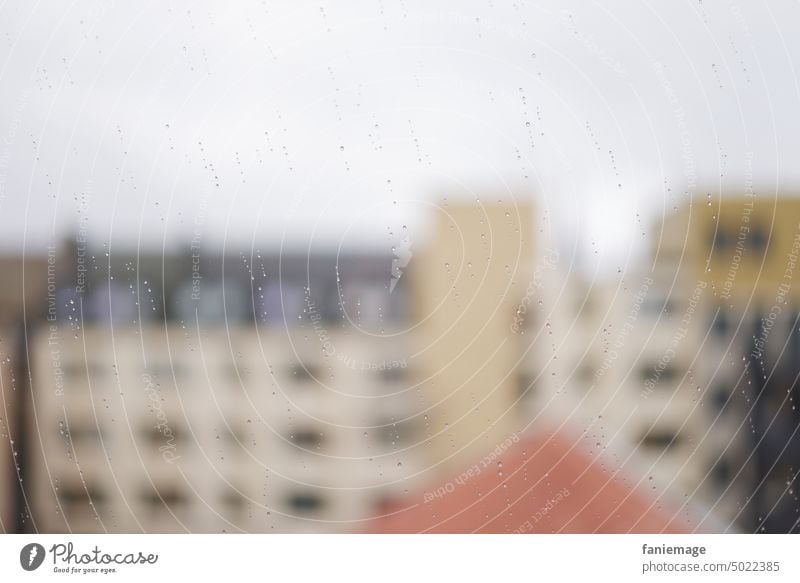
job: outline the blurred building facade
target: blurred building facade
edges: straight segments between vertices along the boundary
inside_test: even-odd
[[[530,462],[517,443],[573,443],[571,459],[593,460],[610,482],[657,509],[660,522],[678,530],[790,532],[797,529],[798,416],[796,403],[800,339],[795,264],[800,251],[800,205],[792,200],[761,201],[749,196],[696,201],[669,216],[653,233],[652,253],[644,269],[601,279],[574,272],[556,249],[534,244],[532,208],[524,204],[442,204],[424,243],[391,255],[355,253],[216,256],[193,249],[173,256],[96,256],[75,245],[26,265],[26,290],[9,290],[3,348],[12,358],[2,370],[4,408],[0,428],[13,442],[0,468],[9,493],[22,476],[26,487],[4,497],[3,527],[41,531],[109,532],[335,532],[360,530],[377,517],[387,525],[416,505],[434,477],[452,475],[479,460],[499,461],[512,441],[521,476],[535,475],[550,484],[536,496],[550,496],[554,471]],[[498,516],[491,531],[519,531],[518,523]],[[23,326],[21,298],[28,298]]]
[[[407,448],[413,444],[411,430],[418,393],[409,390],[408,336],[398,334],[406,324],[406,290],[401,280],[389,294],[391,256],[348,255],[337,257],[205,257],[189,253],[176,257],[85,258],[92,266],[80,280],[69,273],[59,280],[51,310],[30,336],[32,398],[26,411],[29,442],[26,477],[32,518],[27,528],[53,532],[341,531],[374,514],[382,499],[403,490],[418,470]]]
[[[238,531],[316,532],[358,530],[365,519],[382,514],[386,500],[397,500],[439,467],[482,454],[522,430],[518,410],[520,335],[507,336],[517,317],[529,277],[532,257],[530,206],[450,204],[415,258],[342,253],[338,256],[268,256],[209,257],[193,251],[175,257],[96,257],[73,246],[61,260],[55,298],[30,340],[32,398],[26,410],[27,426],[38,432],[26,457],[32,519],[27,528],[43,531]]]
[[[437,211],[431,236],[411,273],[415,317],[421,341],[418,371],[422,390],[429,401],[427,415],[432,435],[427,445],[431,465],[457,465],[491,450],[510,435],[521,430],[517,407],[520,364],[523,358],[522,338],[512,331],[530,279],[533,256],[532,210],[529,204],[517,203],[448,204]]]
[[[544,305],[537,311],[545,324],[532,325],[532,332],[546,336],[527,365],[540,391],[528,402],[529,416],[541,415],[580,428],[591,452],[613,454],[615,467],[634,469],[661,497],[683,501],[680,511],[691,506],[697,529],[795,532],[800,518],[795,478],[800,467],[799,416],[797,412],[800,342],[798,286],[792,283],[800,250],[800,201],[789,198],[758,200],[753,196],[696,199],[670,215],[652,233],[652,251],[645,269],[598,282],[555,271],[541,291]]]
[[[43,257],[0,256],[0,272],[3,282],[0,288],[0,532],[17,532],[25,520],[24,505],[24,493],[20,487],[20,461],[25,453],[26,437],[22,406],[27,386],[25,375],[25,314],[29,314],[37,321],[41,315],[42,299],[46,293],[48,263]]]
[[[700,482],[701,491],[723,517],[755,532],[797,532],[800,527],[800,505],[796,491],[800,459],[800,420],[797,383],[800,376],[800,287],[796,282],[800,252],[800,200],[789,197],[766,198],[748,190],[744,195],[695,200],[664,223],[661,243],[655,246],[654,262],[674,262],[675,257],[684,257],[674,275],[674,289],[695,291],[685,301],[696,300],[694,334],[684,351],[688,368],[683,368],[696,390],[697,414],[701,417],[696,438],[697,455],[705,469]]]

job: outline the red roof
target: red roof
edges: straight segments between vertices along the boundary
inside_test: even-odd
[[[420,492],[385,505],[380,516],[369,521],[368,531],[378,533],[595,533],[687,533],[695,530],[685,507],[676,515],[677,507],[662,503],[647,479],[636,480],[617,471],[607,455],[591,455],[582,449],[582,440],[571,440],[560,434],[550,435],[539,434],[507,442],[507,448],[500,447],[463,471]]]

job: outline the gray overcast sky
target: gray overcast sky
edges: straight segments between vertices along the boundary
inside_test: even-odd
[[[439,198],[534,198],[543,242],[576,250],[585,261],[596,249],[602,260],[621,265],[641,252],[652,221],[681,203],[693,182],[698,192],[744,189],[751,166],[757,192],[767,197],[799,182],[800,100],[795,62],[800,54],[800,4],[787,0],[768,2],[469,2],[391,1],[202,3],[198,2],[29,2],[19,0],[0,6],[0,244],[6,253],[26,247],[32,252],[84,224],[93,245],[156,247],[187,243],[199,227],[206,247],[265,245],[282,240],[290,245],[376,244],[389,246],[405,224],[414,234]]]

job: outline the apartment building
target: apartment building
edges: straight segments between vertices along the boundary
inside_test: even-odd
[[[520,376],[524,359],[522,336],[514,331],[533,271],[532,208],[526,201],[490,202],[467,201],[444,204],[436,210],[432,229],[423,251],[416,256],[412,271],[412,304],[419,337],[424,343],[419,346],[418,381],[427,401],[427,418],[431,435],[427,447],[429,463],[435,467],[455,466],[484,454],[525,426],[518,414]]]
[[[26,471],[32,529],[44,531],[163,531],[336,532],[361,529],[367,519],[403,510],[407,494],[479,459],[512,437],[548,433],[578,440],[583,453],[642,487],[698,530],[792,529],[795,460],[794,371],[796,287],[783,282],[792,269],[797,210],[790,201],[748,209],[745,198],[727,199],[710,208],[704,199],[671,215],[656,230],[649,265],[612,279],[594,280],[570,271],[556,250],[533,248],[530,206],[468,203],[443,205],[426,240],[415,245],[413,258],[356,254],[295,256],[260,253],[223,257],[185,255],[96,260],[83,288],[68,279],[59,281],[53,324],[45,312],[30,337],[32,399],[25,407],[29,428]],[[753,234],[740,243],[736,236],[746,215]],[[728,264],[738,264],[731,282]]]
[[[539,383],[540,396],[528,406],[532,414],[563,421],[582,431],[588,444],[598,452],[612,452],[616,468],[632,467],[645,476],[654,490],[693,509],[698,529],[787,532],[798,529],[798,503],[794,493],[800,458],[797,406],[798,350],[798,286],[792,282],[800,245],[800,201],[784,198],[767,201],[744,196],[698,199],[666,217],[652,233],[652,253],[644,268],[600,283],[553,272],[542,290],[547,339],[528,364],[532,375],[552,382]]]
[[[19,464],[24,455],[25,437],[21,406],[26,386],[24,375],[24,333],[23,318],[26,313],[37,318],[43,310],[42,298],[45,292],[47,263],[45,259],[37,257],[23,259],[18,256],[0,256],[0,275],[4,284],[0,287],[0,532],[16,532],[25,519],[25,513],[20,503],[23,498],[19,483]]]
[[[745,195],[695,201],[663,223],[671,243],[662,246],[667,256],[684,258],[677,276],[682,278],[682,289],[693,289],[705,282],[708,286],[698,303],[697,328],[704,333],[696,345],[698,354],[690,368],[695,374],[707,430],[697,441],[708,470],[703,485],[710,496],[713,491],[719,499],[713,505],[743,528],[768,532],[797,532],[800,509],[795,492],[800,456],[798,401],[800,288],[797,278],[797,260],[800,255],[800,200],[790,197],[758,196],[749,191]],[[678,241],[684,238],[690,250],[680,254]]]
[[[418,435],[424,434],[421,393],[413,388],[412,335],[408,333],[405,282],[392,277],[392,256],[345,255],[338,257],[204,257],[201,264],[188,254],[176,257],[123,257],[94,263],[83,287],[68,279],[59,282],[54,309],[30,334],[32,400],[27,408],[28,442],[26,481],[32,515],[29,528],[44,532],[317,532],[354,530],[366,518],[379,514],[384,499],[400,497],[423,471]]]

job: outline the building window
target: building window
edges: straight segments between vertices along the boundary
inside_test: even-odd
[[[229,491],[222,496],[222,505],[229,517],[236,518],[240,516],[246,505],[245,499],[239,492],[233,491]]]
[[[298,382],[310,382],[319,377],[319,369],[317,366],[300,363],[295,363],[290,369],[290,373],[293,379]]]
[[[182,430],[168,425],[152,425],[144,428],[142,432],[144,439],[149,442],[154,449],[158,451],[163,451],[164,446],[175,447],[176,443],[182,439]]]
[[[716,315],[712,321],[712,327],[714,334],[718,337],[723,337],[727,336],[730,325],[729,319],[727,315],[724,311],[719,310]]]
[[[526,372],[520,372],[517,376],[517,388],[518,396],[522,399],[527,399],[533,397],[536,392],[536,377],[534,374]]]
[[[404,366],[391,364],[391,365],[384,368],[379,371],[379,374],[383,381],[388,383],[395,382],[399,382],[405,379],[408,375],[407,368]]]
[[[718,412],[722,412],[725,408],[728,403],[729,396],[728,391],[723,388],[716,388],[711,395],[711,401],[715,411]]]
[[[100,513],[98,507],[104,506],[106,499],[105,492],[91,485],[84,486],[76,484],[62,487],[59,493],[59,500],[63,507],[65,513],[71,515],[72,518],[92,517]]]
[[[729,484],[733,474],[730,462],[725,458],[720,458],[713,466],[711,474],[714,481],[718,486],[725,486]]]
[[[588,387],[594,379],[595,373],[596,368],[591,363],[587,362],[583,362],[578,368],[576,372],[576,379]]]
[[[76,447],[91,445],[99,445],[101,440],[101,433],[99,429],[96,425],[86,424],[74,423],[68,428],[63,421],[59,421],[59,434],[68,444],[71,443]]]
[[[289,434],[289,441],[298,446],[304,449],[313,450],[321,450],[325,442],[324,433],[310,430],[300,430]]]
[[[323,498],[311,493],[298,493],[290,496],[287,501],[287,505],[293,512],[306,514],[320,511],[325,505]]]
[[[730,240],[726,232],[722,228],[718,228],[713,235],[713,241],[712,239],[713,249],[715,254],[720,254],[726,251],[730,242]]]
[[[641,440],[639,444],[648,449],[657,450],[667,450],[672,448],[679,444],[680,438],[678,434],[670,431],[660,430],[649,431]]]
[[[767,238],[765,235],[763,230],[759,227],[753,227],[750,232],[750,246],[752,251],[756,253],[763,254],[766,250]]]
[[[186,496],[176,488],[171,486],[162,488],[152,489],[142,494],[141,498],[143,503],[149,508],[152,513],[156,513],[166,508],[173,509],[184,506],[187,502]]]
[[[661,366],[657,363],[642,368],[640,372],[641,379],[645,381],[656,381],[656,385],[662,383],[669,383],[675,381],[679,376],[678,369],[671,364],[667,364],[666,366]]]
[[[73,506],[76,505],[93,503],[98,504],[105,501],[105,494],[101,491],[90,486],[85,487],[77,485],[62,488],[59,497],[64,504]]]
[[[87,367],[85,363],[79,362],[65,363],[62,367],[65,379],[70,382],[87,381]]]

